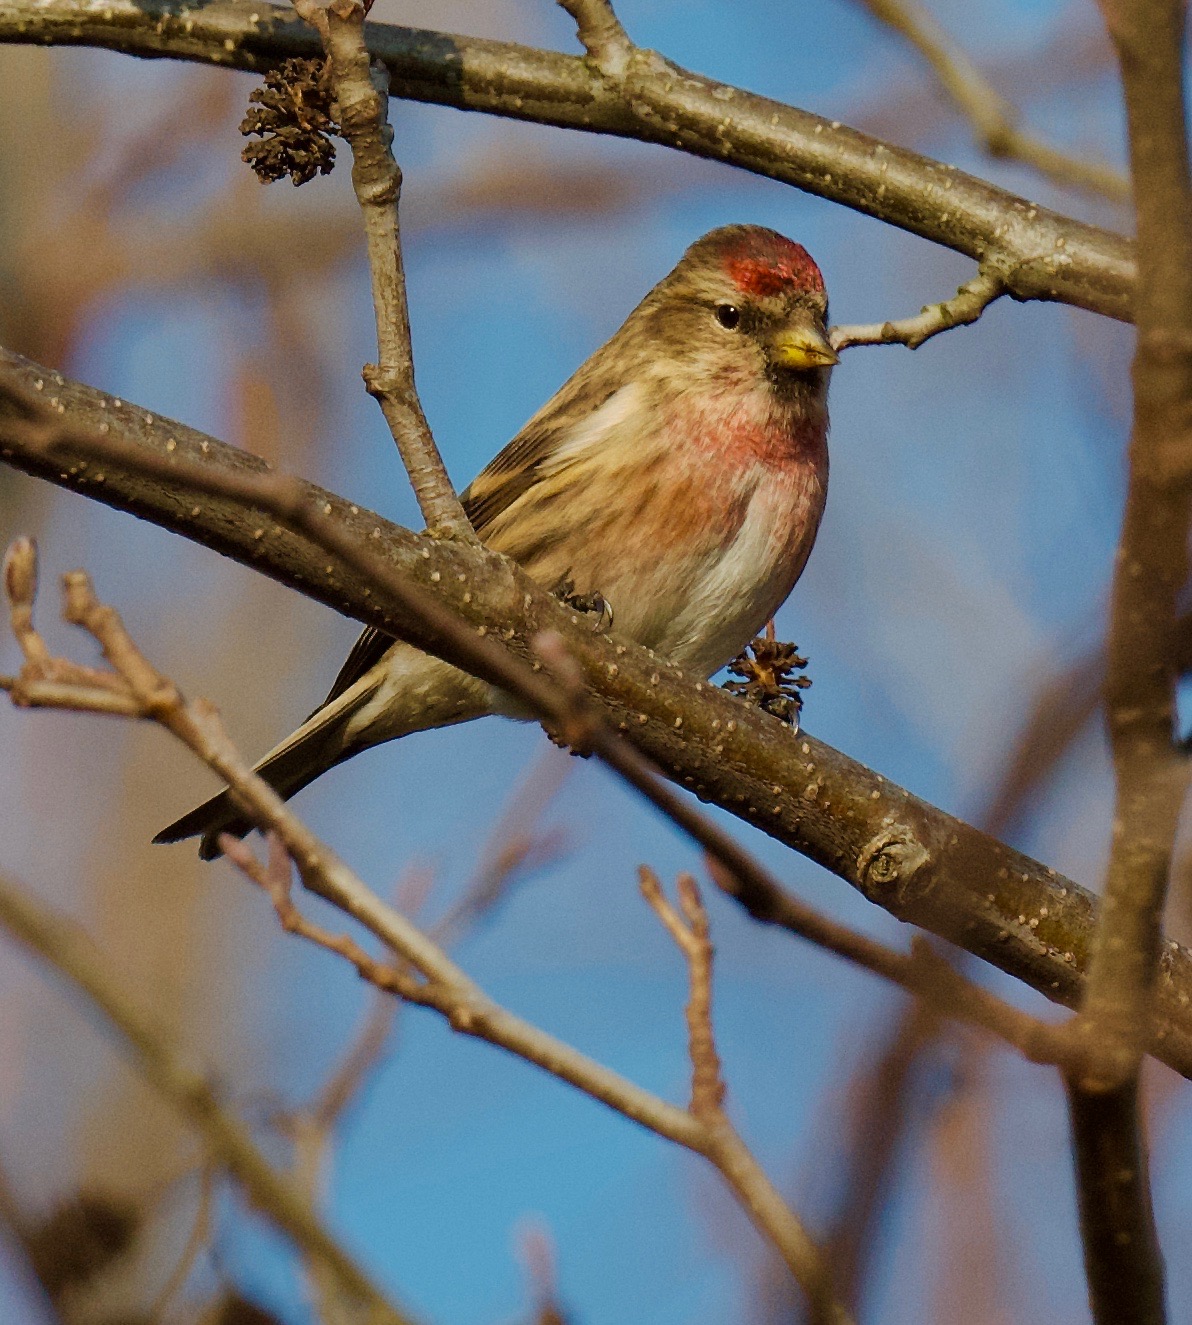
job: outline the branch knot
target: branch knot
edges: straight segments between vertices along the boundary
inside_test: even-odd
[[[905,904],[913,895],[927,889],[911,889],[914,876],[929,859],[929,852],[919,839],[907,828],[899,826],[885,829],[866,844],[857,858],[858,884],[867,897],[886,907],[893,901]]]

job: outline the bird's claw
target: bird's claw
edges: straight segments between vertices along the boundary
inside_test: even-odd
[[[583,594],[575,593],[572,581],[566,580],[556,592],[563,604],[585,614],[593,614],[597,617],[592,626],[593,633],[605,633],[612,628],[614,617],[613,607],[599,591]]]

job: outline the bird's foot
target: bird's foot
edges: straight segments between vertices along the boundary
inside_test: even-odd
[[[776,641],[771,622],[765,634],[754,639],[728,666],[728,671],[741,679],[724,681],[723,688],[789,724],[798,734],[803,703],[801,692],[812,684],[810,678],[799,673],[807,666],[808,658],[799,655],[796,644]]]
[[[568,578],[554,591],[564,605],[586,614],[596,615],[592,627],[593,632],[606,632],[612,628],[614,616],[613,607],[599,591],[583,594],[574,592],[574,582]]]
[[[576,742],[563,733],[543,724],[543,731],[552,744],[573,756],[583,758],[590,758],[594,750],[587,744],[582,742]]]

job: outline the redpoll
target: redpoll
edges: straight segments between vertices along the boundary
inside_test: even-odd
[[[804,568],[823,513],[828,475],[827,378],[837,358],[826,337],[826,295],[820,270],[802,247],[766,228],[733,225],[706,234],[463,493],[461,500],[484,542],[515,560],[542,586],[611,604],[615,632],[667,656],[690,673],[705,679],[735,657],[784,601]],[[507,709],[489,685],[371,628],[359,638],[322,707],[259,764],[257,771],[287,799],[332,766],[379,742]],[[249,826],[225,791],[158,834],[159,843],[200,835],[203,858],[217,856],[219,833],[243,834]]]

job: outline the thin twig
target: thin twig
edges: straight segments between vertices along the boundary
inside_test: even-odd
[[[978,320],[988,306],[1006,292],[1006,287],[1001,277],[993,270],[983,269],[972,279],[959,287],[955,296],[941,302],[925,306],[917,316],[876,324],[842,325],[831,328],[829,340],[836,351],[860,345],[902,344],[913,350],[934,336],[958,326],[970,324]]]
[[[640,886],[643,895],[687,960],[690,974],[690,996],[686,1012],[689,1037],[689,1054],[692,1066],[691,1112],[706,1121],[717,1122],[722,1118],[725,1092],[711,1019],[713,948],[710,940],[708,918],[694,878],[688,874],[680,874],[677,885],[681,913],[669,902],[655,873],[645,865],[639,867]]]
[[[318,28],[325,47],[341,132],[353,154],[352,180],[365,227],[378,346],[378,363],[364,367],[366,388],[379,402],[410,479],[429,531],[476,542],[476,537],[447,474],[417,394],[398,217],[402,175],[392,151],[393,130],[388,122],[389,71],[382,62],[372,63],[364,39],[365,7],[356,0],[335,0],[324,9],[308,0],[300,0],[295,9]]]
[[[1130,201],[1130,181],[1106,162],[1074,156],[1019,128],[1017,109],[1001,96],[965,51],[943,30],[930,12],[916,0],[859,0],[870,13],[891,30],[900,34],[926,59],[942,89],[969,121],[981,146],[994,158],[1015,159],[1033,168],[1060,185],[1093,192],[1119,203]]]
[[[725,1091],[711,1018],[713,954],[706,911],[694,878],[683,874],[678,881],[679,909],[670,904],[654,871],[644,866],[638,868],[641,892],[685,958],[689,974],[689,998],[686,1011],[692,1079],[690,1114],[703,1125],[700,1149],[725,1176],[757,1226],[771,1240],[805,1294],[810,1307],[818,1319],[840,1325],[850,1317],[834,1296],[826,1259],[765,1174],[729,1120],[723,1106]]]
[[[199,1170],[199,1197],[193,1225],[177,1264],[147,1312],[146,1320],[155,1322],[167,1319],[167,1312],[177,1295],[185,1286],[199,1257],[210,1241],[215,1187],[215,1175],[209,1163],[203,1163]]]

